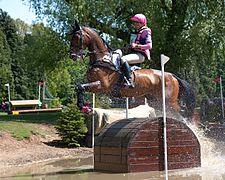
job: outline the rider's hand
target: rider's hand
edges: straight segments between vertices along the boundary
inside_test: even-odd
[[[134,43],[132,43],[131,46],[133,49],[138,48],[139,48],[138,44]]]

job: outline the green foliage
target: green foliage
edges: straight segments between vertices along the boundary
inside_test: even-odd
[[[213,98],[211,99],[204,99],[201,104],[201,119],[203,123],[212,123],[219,122],[223,123],[223,118],[221,104],[221,98]]]
[[[74,65],[73,63],[68,64],[67,61],[72,61],[67,56],[67,46],[58,34],[50,28],[44,27],[43,24],[38,24],[30,26],[18,19],[15,21],[5,12],[1,10],[0,13],[0,64],[1,62],[0,71],[0,99],[7,99],[7,89],[3,84],[10,83],[11,99],[37,99],[38,95],[38,90],[37,81],[43,80],[47,82],[51,93],[55,98],[59,98],[58,105],[62,103],[67,104],[66,100],[72,98],[73,92],[71,86],[76,80],[71,81],[73,75]],[[79,75],[79,69],[77,72]]]
[[[24,53],[26,58],[25,61],[30,69],[34,72],[38,72],[39,79],[36,80],[36,82],[41,79],[47,82],[48,87],[54,98],[58,98],[63,99],[71,99],[73,93],[70,87],[71,83],[71,75],[68,70],[70,67],[66,65],[68,60],[67,55],[67,47],[59,35],[50,28],[45,27],[41,24],[37,24],[32,27],[32,34],[27,35],[25,38],[26,48],[25,46]]]
[[[101,107],[99,108],[109,109],[111,106],[110,107],[111,103],[112,100],[111,99],[112,97],[107,96],[103,94],[100,94],[96,96],[95,103],[95,107]]]
[[[49,72],[56,70],[60,65],[62,59],[63,61],[66,54],[67,46],[65,46],[64,42],[60,39],[59,35],[50,28],[42,26],[44,25],[42,24],[37,24],[32,26],[32,34],[28,35],[25,37],[26,47],[24,51],[26,55],[26,62],[28,62],[29,67],[36,68],[40,73],[44,74],[51,73]]]
[[[5,75],[1,77],[5,78],[2,83],[9,83],[10,85],[11,95],[12,99],[22,99],[27,98],[28,92],[28,79],[27,66],[24,62],[23,64],[24,56],[22,52],[24,48],[23,39],[23,37],[19,35],[16,23],[7,13],[0,9],[0,29],[3,33],[5,37],[2,41],[5,47],[5,48],[4,52],[0,50],[0,56],[7,57],[7,59],[2,62],[2,69],[5,74]],[[0,92],[0,96],[5,96],[5,94]],[[5,84],[1,84],[0,86],[1,86]]]
[[[8,83],[11,79],[12,81],[12,75],[11,66],[10,61],[11,63],[10,54],[11,54],[8,43],[7,44],[6,38],[4,34],[0,28],[0,83],[1,81],[0,88],[0,92],[3,92],[1,93],[0,94],[0,99],[3,99],[1,98],[6,97],[6,87],[4,87],[4,84]]]
[[[61,116],[58,124],[56,127],[62,139],[63,143],[67,144],[69,146],[73,146],[78,147],[84,144],[84,138],[87,132],[87,129],[85,125],[85,120],[84,113],[80,112],[80,111],[75,105],[71,104],[70,104],[65,112],[63,112]]]

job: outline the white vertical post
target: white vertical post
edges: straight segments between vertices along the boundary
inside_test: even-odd
[[[10,87],[9,83],[5,84],[6,88],[7,86],[8,94],[8,101],[11,101],[10,92]]]
[[[126,119],[128,119],[128,115],[129,103],[129,99],[130,98],[126,97]]]
[[[170,57],[164,56],[166,55],[161,54],[161,63],[162,79],[162,90],[163,106],[163,114],[164,130],[164,158],[165,164],[164,162],[165,166],[166,180],[168,180],[168,166],[167,149],[167,134],[166,129],[167,131],[166,122],[166,112],[165,95],[165,84],[164,69],[164,65],[168,62],[169,58]]]
[[[42,92],[42,98],[43,102],[42,103],[44,102],[45,96],[45,81],[43,81]]]
[[[224,106],[223,95],[222,82],[222,78],[220,75],[220,85],[221,99],[221,104],[222,116],[223,120],[222,120],[224,124]]]
[[[10,88],[10,84],[8,87],[8,97],[9,101],[11,101]]]
[[[38,100],[41,101],[41,85],[38,81]]]
[[[95,128],[94,121],[95,109],[94,111],[95,107],[95,93],[93,93],[93,97],[91,98],[93,98],[92,102],[93,100],[92,109],[92,149],[94,146],[94,142]]]

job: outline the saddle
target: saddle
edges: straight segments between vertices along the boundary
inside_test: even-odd
[[[116,52],[115,50],[112,54],[106,55],[101,59],[97,60],[96,61],[95,63],[90,66],[95,67],[104,67],[120,73],[122,74],[121,69],[121,64],[120,62],[121,54]],[[135,65],[130,65],[130,68],[132,72],[136,70],[138,70],[142,68],[138,65],[140,64],[133,64]]]
[[[127,83],[126,77],[124,76],[124,72],[122,71],[121,60],[120,61],[121,57],[122,54],[117,51],[114,51],[114,52],[108,55],[105,55],[104,57],[100,59],[95,61],[95,63],[91,65],[91,68],[98,67],[102,67],[107,68],[118,73],[119,73],[119,78],[117,82],[116,82],[112,91],[111,94],[116,97],[121,97],[120,91],[117,90],[121,88]],[[139,67],[138,65],[140,64],[130,65],[131,74],[132,73],[135,80],[135,75],[134,71],[141,69],[140,65]]]

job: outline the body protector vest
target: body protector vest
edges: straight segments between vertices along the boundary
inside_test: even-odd
[[[152,43],[151,36],[151,29],[148,28],[144,26],[144,27],[141,28],[136,34],[132,33],[130,38],[130,42],[133,43],[144,45],[148,43]],[[150,50],[148,49],[135,49],[135,51],[139,52],[145,55],[146,58],[150,60]]]

